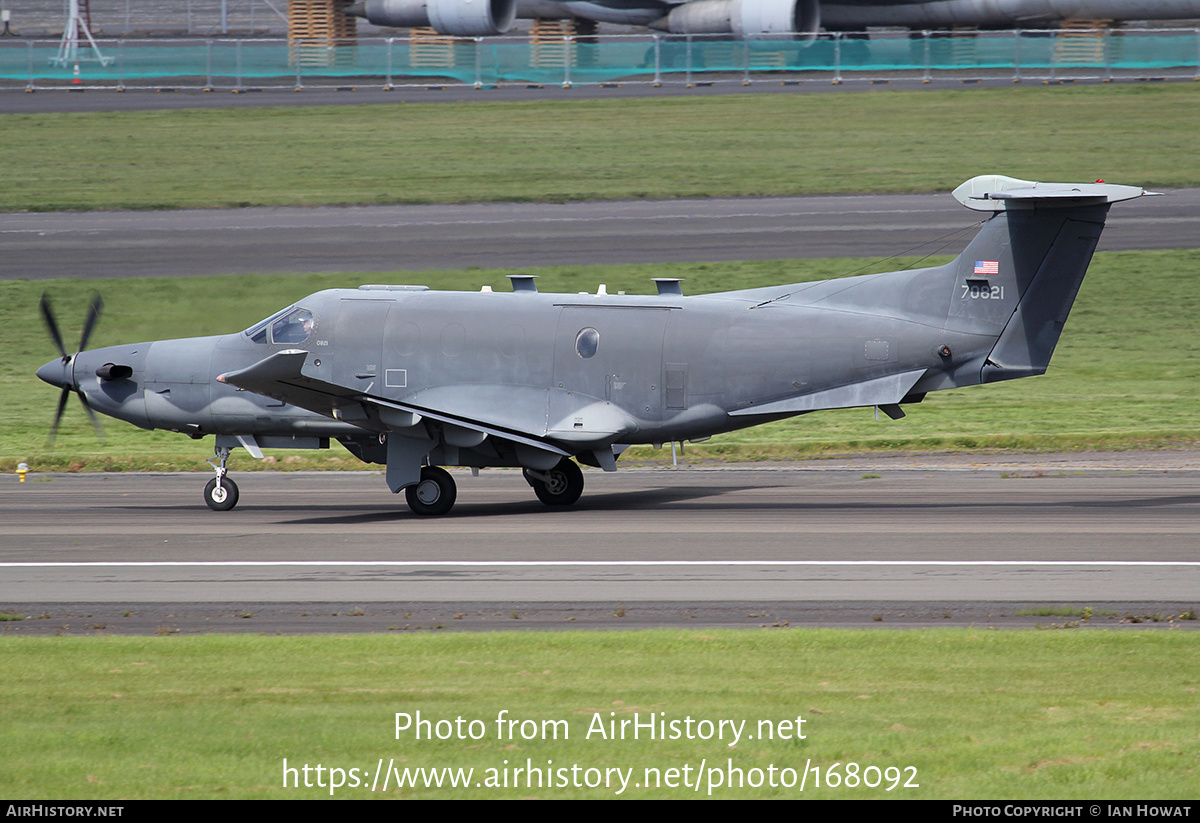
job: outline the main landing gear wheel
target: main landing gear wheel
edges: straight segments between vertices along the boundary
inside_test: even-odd
[[[535,473],[525,469],[525,478],[533,488],[537,496],[544,504],[552,506],[568,506],[577,502],[583,492],[584,480],[582,472],[578,465],[565,457],[555,467],[544,473]]]
[[[210,479],[204,488],[204,499],[209,508],[215,511],[228,511],[235,507],[239,498],[239,489],[232,479],[224,477],[219,487],[216,478]]]
[[[427,466],[422,468],[420,482],[405,489],[406,500],[411,510],[417,515],[430,516],[439,516],[447,514],[454,505],[456,498],[456,485],[450,474],[440,467]]]

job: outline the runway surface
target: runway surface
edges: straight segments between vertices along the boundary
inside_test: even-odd
[[[901,254],[959,253],[970,240],[982,215],[963,208],[948,193],[925,195],[864,195],[694,200],[585,202],[561,204],[500,204],[114,212],[0,214],[0,279],[73,277],[186,276],[274,272],[385,272],[456,268],[514,268],[559,265],[791,259],[845,256],[882,257]],[[1099,250],[1200,248],[1200,189],[1181,189],[1112,211]]]
[[[1096,621],[1118,623],[1130,614],[1187,612],[1200,593],[1200,453],[1158,452],[1142,455],[903,457],[821,461],[774,467],[631,468],[610,474],[590,470],[582,502],[567,511],[545,508],[513,471],[458,472],[459,504],[445,519],[417,518],[387,491],[378,473],[237,473],[243,500],[232,513],[212,513],[200,501],[205,474],[34,475],[24,485],[8,480],[0,493],[0,609],[48,617],[5,624],[5,631],[87,630],[89,618],[119,623],[134,616],[193,631],[233,624],[240,630],[350,631],[395,628],[501,628],[660,625],[817,625],[994,622],[1020,618],[1020,603],[1093,605]],[[63,603],[90,604],[85,618]],[[1040,623],[1071,619],[1041,616]]]

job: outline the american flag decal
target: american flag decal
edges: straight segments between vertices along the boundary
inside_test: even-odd
[[[998,261],[989,261],[977,260],[974,265],[974,269],[973,273],[976,275],[998,275]]]

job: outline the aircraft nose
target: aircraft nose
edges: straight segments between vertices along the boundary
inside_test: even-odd
[[[56,358],[39,368],[36,373],[37,377],[49,384],[59,388],[74,388],[72,376],[71,360],[63,358]]]

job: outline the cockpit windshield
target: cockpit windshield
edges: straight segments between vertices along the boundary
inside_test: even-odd
[[[304,342],[312,332],[315,322],[314,316],[310,310],[295,306],[278,313],[256,324],[244,332],[254,343],[268,343],[294,345]]]

